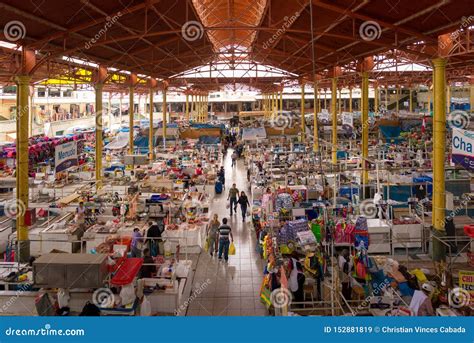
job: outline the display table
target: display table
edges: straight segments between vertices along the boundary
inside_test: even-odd
[[[391,240],[390,231],[390,226],[385,220],[377,219],[367,219],[368,230],[369,236],[369,244],[368,253],[390,253],[391,249],[390,238]]]
[[[179,226],[179,229],[175,230],[171,230],[165,229],[161,236],[166,240],[168,238],[170,239],[172,246],[172,250],[175,251],[177,244],[179,244],[182,252],[194,253],[199,253],[204,246],[206,237],[206,232],[207,224],[190,224],[192,225],[184,223]]]
[[[398,224],[391,221],[392,237],[392,249],[399,248],[421,248],[422,232],[423,227],[421,223],[410,223],[404,224],[402,223]]]

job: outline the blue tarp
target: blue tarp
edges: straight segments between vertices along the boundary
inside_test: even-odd
[[[394,143],[399,143],[402,139],[401,137],[400,139],[401,128],[397,126],[379,126],[379,129],[383,135],[385,139],[389,142],[394,141]]]
[[[197,145],[209,145],[214,144],[216,145],[220,143],[220,139],[219,137],[205,136],[200,136],[198,141]]]

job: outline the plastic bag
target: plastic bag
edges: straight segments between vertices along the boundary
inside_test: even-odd
[[[206,238],[205,245],[204,244],[204,249],[207,253],[209,250],[209,238]]]
[[[136,297],[135,292],[134,286],[131,284],[130,284],[122,286],[120,293],[120,296],[122,300],[122,305],[125,306],[130,304],[134,302]]]
[[[236,251],[236,249],[234,244],[233,241],[230,245],[228,254],[231,255],[235,255]]]
[[[151,316],[151,304],[147,297],[145,296],[144,295],[140,308],[140,316]]]

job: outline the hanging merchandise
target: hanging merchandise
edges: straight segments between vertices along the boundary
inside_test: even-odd
[[[368,249],[369,245],[369,238],[367,220],[365,217],[360,216],[357,220],[355,225],[354,236],[354,242],[356,247],[360,247],[363,245],[364,249]]]

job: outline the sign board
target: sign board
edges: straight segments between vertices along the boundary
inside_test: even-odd
[[[328,119],[330,118],[329,113],[326,109],[323,109],[321,113],[318,114],[319,119],[324,123],[329,123],[330,120]]]
[[[73,141],[66,143],[62,144],[55,147],[55,171],[56,173],[64,171],[68,169],[73,166],[78,166],[77,141]]]
[[[345,126],[353,127],[353,117],[352,113],[347,112],[343,112],[342,115],[342,125]]]
[[[470,295],[470,302],[473,306],[474,304],[474,271],[460,270],[459,273],[459,287],[467,291]]]
[[[452,151],[452,162],[456,164],[460,165],[470,171],[474,171],[474,156],[473,152],[474,142],[474,132],[465,130],[457,129],[453,128]]]

